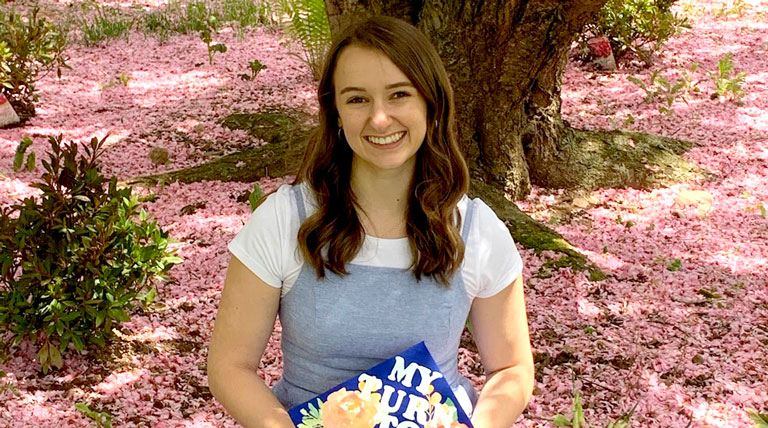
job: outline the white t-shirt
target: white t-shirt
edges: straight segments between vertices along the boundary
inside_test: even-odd
[[[292,185],[284,184],[267,198],[251,215],[241,230],[229,244],[228,248],[242,263],[267,284],[276,288],[282,288],[281,295],[285,295],[291,288],[299,276],[303,263],[298,247],[297,238],[300,222],[297,204]],[[512,282],[522,271],[522,261],[514,242],[506,226],[482,200],[476,198],[476,209],[470,228],[461,271],[469,298],[493,296]],[[366,235],[361,249],[351,263],[361,265],[389,267],[405,269],[411,265],[412,258],[407,238],[387,239]],[[307,217],[317,209],[314,198],[306,183],[301,183],[301,188]],[[466,195],[457,203],[463,221],[469,199]]]

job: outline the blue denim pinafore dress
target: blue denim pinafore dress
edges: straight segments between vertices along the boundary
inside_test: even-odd
[[[294,285],[280,301],[279,313],[282,329],[283,376],[273,387],[273,392],[281,403],[288,409],[302,403],[414,345],[423,340],[455,393],[462,386],[473,408],[477,398],[477,393],[470,381],[458,373],[458,350],[460,339],[471,305],[460,271],[454,275],[450,288],[445,288],[428,276],[418,282],[410,269],[347,264],[348,275],[338,275],[327,270],[325,279],[319,281],[311,264],[305,263]],[[466,211],[461,239],[466,243],[475,205],[471,198]],[[294,187],[300,219],[304,221],[306,214],[299,186]]]

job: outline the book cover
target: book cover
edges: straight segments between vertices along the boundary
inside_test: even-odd
[[[461,407],[423,341],[416,345],[304,403],[290,409],[289,414],[296,428],[472,428],[469,418]]]

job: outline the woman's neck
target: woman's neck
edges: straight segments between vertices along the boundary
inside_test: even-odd
[[[351,188],[358,203],[364,212],[359,214],[360,219],[368,234],[384,238],[396,238],[405,235],[405,219],[410,187],[413,176],[413,167],[394,170],[373,170],[360,165],[355,165],[353,161],[351,180]]]

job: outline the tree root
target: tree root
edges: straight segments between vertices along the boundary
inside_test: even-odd
[[[529,160],[534,166],[530,168],[532,182],[543,187],[554,188],[590,190],[601,188],[629,187],[638,188],[653,188],[690,180],[702,182],[713,179],[715,175],[688,162],[681,155],[692,148],[694,143],[667,137],[628,131],[612,130],[599,130],[595,131],[567,128],[557,151],[552,154],[540,154],[538,158]]]

